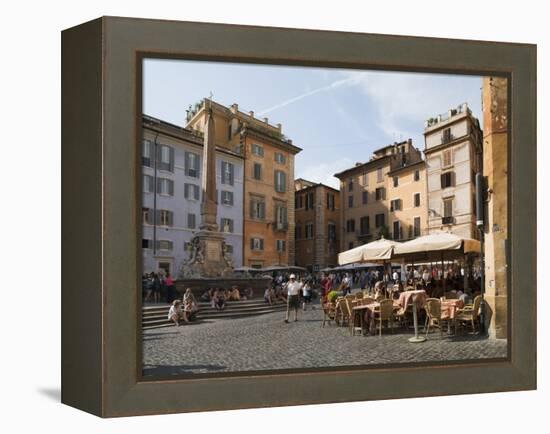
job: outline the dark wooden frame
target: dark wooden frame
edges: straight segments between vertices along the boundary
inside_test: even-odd
[[[62,31],[62,402],[103,417],[382,399],[534,389],[536,384],[536,51],[535,45],[212,24],[105,17]],[[510,119],[509,196],[510,265],[509,282],[509,358],[497,361],[403,366],[387,366],[315,372],[256,373],[222,377],[153,381],[141,379],[140,296],[140,217],[139,149],[141,121],[138,111],[141,80],[138,65],[142,56],[292,65],[507,76],[509,80]]]

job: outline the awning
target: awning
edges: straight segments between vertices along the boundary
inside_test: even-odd
[[[462,253],[480,253],[480,241],[474,239],[466,238],[450,233],[444,232],[437,232],[428,235],[422,236],[407,242],[401,244],[395,247],[393,252],[395,256],[402,256],[422,253],[452,251],[459,251]]]
[[[394,247],[402,244],[395,241],[389,240],[382,237],[381,239],[357,247],[343,252],[338,255],[338,264],[347,264],[361,262],[377,262],[389,260],[392,256]]]

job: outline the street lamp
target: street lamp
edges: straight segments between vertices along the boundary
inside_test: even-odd
[[[480,281],[481,292],[480,315],[479,314],[480,322],[480,335],[486,335],[486,306],[484,297],[485,287],[485,263],[484,240],[484,200],[486,188],[485,184],[485,180],[481,172],[477,172],[475,178],[476,215],[476,225],[479,231],[480,243]]]

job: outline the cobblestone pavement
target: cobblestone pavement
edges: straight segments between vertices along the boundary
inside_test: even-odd
[[[439,331],[430,332],[427,342],[414,344],[407,341],[412,332],[401,330],[391,334],[384,329],[383,336],[350,336],[348,328],[333,325],[322,327],[322,312],[318,309],[299,313],[299,322],[283,323],[284,312],[244,318],[219,320],[144,331],[143,355],[145,375],[163,376],[189,374],[286,369],[420,362],[433,362],[506,357],[507,347],[506,340],[489,339],[467,334],[456,336],[441,336]]]

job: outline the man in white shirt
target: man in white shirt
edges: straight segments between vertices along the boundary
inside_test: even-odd
[[[287,305],[285,323],[288,323],[289,321],[290,310],[293,309],[295,313],[295,320],[293,321],[298,321],[298,312],[300,305],[300,293],[302,286],[300,283],[295,280],[295,275],[291,274],[289,277],[289,281],[286,286],[287,294]]]

